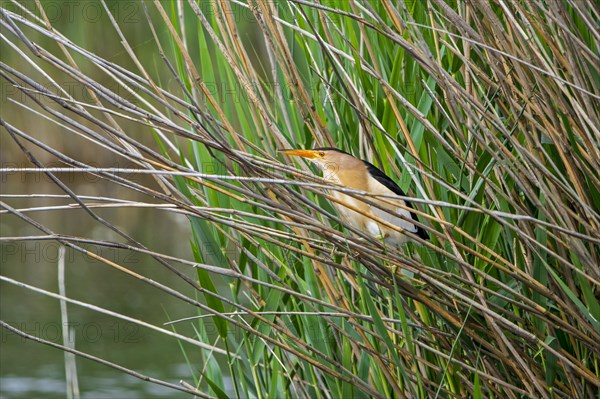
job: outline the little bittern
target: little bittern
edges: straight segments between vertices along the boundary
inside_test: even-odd
[[[411,222],[418,220],[411,203],[398,198],[382,197],[370,197],[369,199],[375,206],[347,194],[331,189],[332,196],[337,199],[340,203],[333,202],[343,220],[353,227],[372,236],[383,239],[386,245],[397,246],[406,243],[410,238],[402,232],[407,231],[423,239],[430,238],[425,230]],[[287,155],[304,157],[315,163],[323,172],[323,177],[330,182],[338,184],[346,188],[378,195],[406,196],[401,188],[383,172],[367,161],[361,160],[343,151],[333,148],[317,148],[313,150],[285,150],[279,151]],[[376,220],[378,218],[398,228],[394,229]]]

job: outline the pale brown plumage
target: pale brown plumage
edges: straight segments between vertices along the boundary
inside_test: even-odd
[[[427,232],[412,222],[418,220],[416,214],[412,210],[412,205],[399,198],[370,197],[369,200],[378,206],[372,205],[337,190],[331,190],[332,196],[337,199],[339,203],[334,202],[335,206],[343,219],[354,228],[375,237],[382,238],[387,245],[399,246],[411,238],[403,232],[407,231],[423,239],[429,239]],[[405,196],[400,187],[381,171],[371,164],[335,148],[319,148],[312,150],[284,150],[280,152],[293,156],[300,156],[311,160],[322,169],[324,179],[350,189],[367,192],[376,195],[382,195]],[[380,219],[398,228],[396,229],[386,225],[375,219]]]

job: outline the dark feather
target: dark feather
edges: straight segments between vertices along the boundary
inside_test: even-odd
[[[335,151],[341,153],[343,153],[349,155],[353,157],[354,156],[346,152],[333,147],[317,147],[319,148],[314,148],[314,150],[319,151]]]
[[[390,190],[397,195],[401,196],[406,197],[406,195],[400,187],[383,172],[376,167],[372,164],[368,162],[363,160],[364,164],[365,164],[370,175]],[[421,238],[425,240],[429,239],[429,235],[425,230],[420,227],[415,225],[417,230],[414,234]],[[411,211],[411,217],[414,221],[418,221],[417,215]],[[405,201],[407,208],[414,209],[410,201]]]

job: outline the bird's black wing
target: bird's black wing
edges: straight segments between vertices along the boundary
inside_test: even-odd
[[[365,164],[370,175],[390,190],[397,195],[401,196],[406,197],[406,195],[400,187],[391,179],[383,172],[372,164],[368,162],[363,160],[364,164]],[[419,237],[425,240],[429,239],[429,235],[425,230],[420,227],[415,225],[417,229],[415,234]],[[418,221],[417,215],[411,211],[410,213],[413,220]],[[410,201],[405,201],[407,208],[414,209]]]

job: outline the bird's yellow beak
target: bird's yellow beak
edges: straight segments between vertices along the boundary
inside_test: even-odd
[[[306,158],[311,159],[319,158],[319,151],[313,150],[292,149],[289,149],[285,150],[280,150],[277,152],[283,153],[290,156],[298,156]]]

